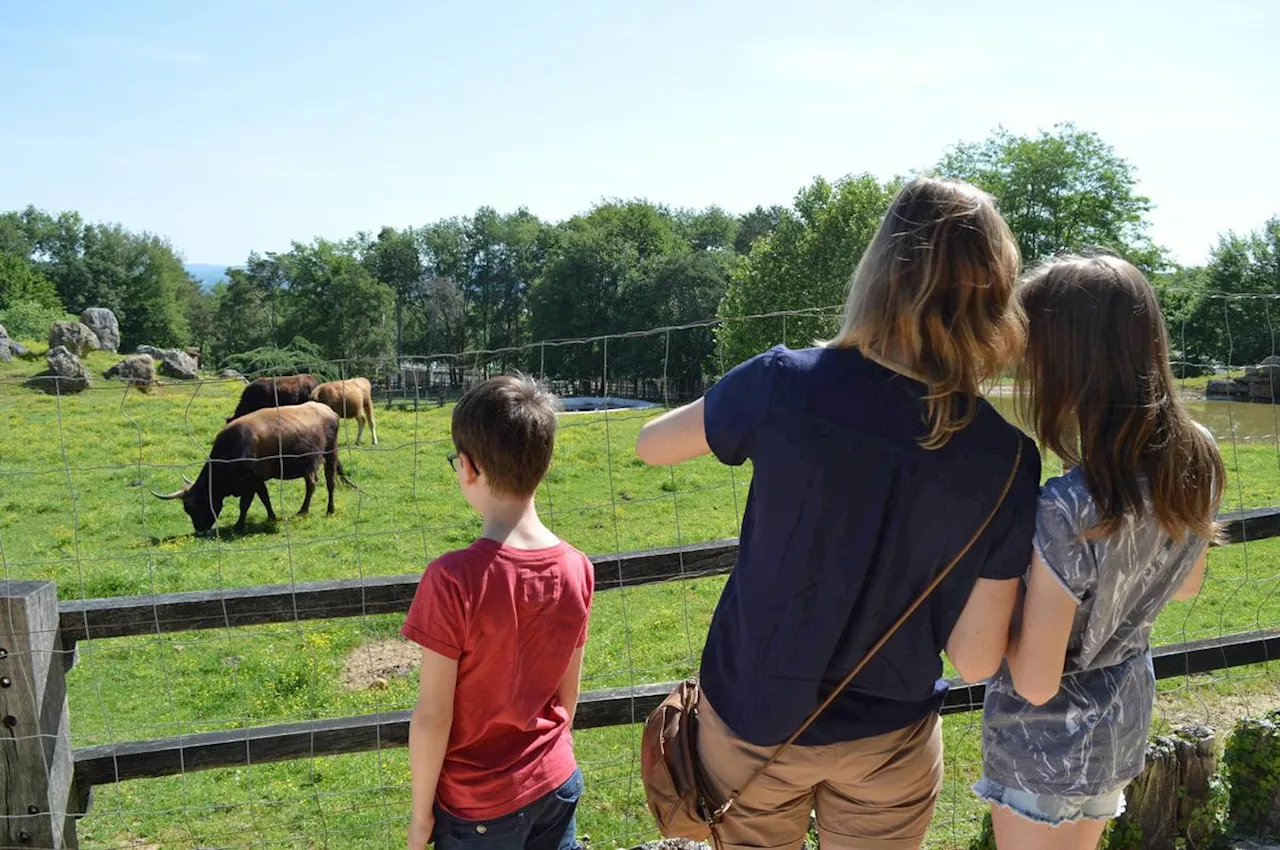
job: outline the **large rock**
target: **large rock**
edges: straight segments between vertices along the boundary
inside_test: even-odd
[[[105,378],[116,378],[129,383],[142,386],[148,386],[154,383],[156,377],[155,362],[151,356],[146,354],[136,354],[128,357],[114,365],[104,372]]]
[[[58,347],[64,347],[70,352],[78,357],[83,357],[91,351],[101,349],[101,343],[94,331],[81,322],[63,321],[58,321],[53,323],[50,329],[48,341],[51,350]]]
[[[1208,381],[1206,389],[1206,394],[1210,396],[1247,396],[1249,393],[1249,385],[1245,383],[1229,379],[1215,379]]]
[[[119,348],[120,336],[118,320],[115,315],[110,309],[98,307],[93,307],[85,309],[81,315],[81,323],[88,327],[97,336],[102,350],[113,352],[117,352]]]
[[[90,376],[88,370],[76,355],[63,346],[57,346],[50,349],[46,356],[48,367],[47,371],[31,379],[30,383],[50,394],[78,393],[88,388],[90,384]]]
[[[161,349],[146,345],[139,345],[135,353],[148,355],[160,362],[159,371],[163,375],[181,380],[199,380],[198,366],[195,360],[183,351],[176,349]]]
[[[1270,381],[1264,379],[1260,381],[1254,382],[1249,384],[1249,397],[1252,399],[1261,399],[1269,401],[1274,401],[1277,394],[1280,394],[1280,387],[1276,387],[1273,391],[1273,386]]]
[[[0,362],[8,362],[15,356],[22,357],[28,355],[28,350],[23,346],[9,337],[7,332],[4,327],[0,324]]]

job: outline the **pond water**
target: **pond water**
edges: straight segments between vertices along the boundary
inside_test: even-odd
[[[1277,442],[1277,436],[1280,432],[1280,405],[1257,403],[1235,400],[1208,400],[1201,398],[1187,398],[1185,403],[1194,418],[1208,429],[1220,443],[1227,443],[1233,438],[1240,442]],[[1013,400],[1006,396],[988,398],[1003,415],[1013,420]]]

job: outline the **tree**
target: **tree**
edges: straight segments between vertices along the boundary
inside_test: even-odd
[[[1146,234],[1151,201],[1137,192],[1134,166],[1114,152],[1096,133],[1081,130],[1065,122],[1035,136],[1018,136],[1000,127],[986,141],[958,144],[944,154],[936,169],[939,174],[964,179],[993,194],[1001,212],[1018,239],[1024,263],[1032,264],[1059,252],[1091,247],[1111,248],[1149,273],[1165,266],[1163,251],[1154,245]]]
[[[672,215],[645,201],[603,203],[584,216],[577,216],[562,225],[540,279],[530,296],[533,339],[592,337],[645,328],[645,323],[633,313],[636,304],[643,303],[650,275],[664,257],[688,253],[689,247],[679,234]],[[545,349],[547,371],[575,378],[593,378],[604,374],[603,346],[574,345]],[[609,372],[614,375],[621,361],[611,360]]]
[[[356,257],[329,241],[320,239],[308,245],[294,243],[292,250],[279,259],[288,285],[289,308],[284,327],[284,338],[301,337],[319,346],[328,359],[374,359],[387,357],[393,345],[392,315],[396,296],[390,287],[374,279]]]
[[[733,250],[740,226],[739,220],[719,207],[714,205],[700,211],[683,211],[674,216],[684,237],[693,251],[729,251]]]
[[[420,282],[414,291],[414,297],[409,303],[417,315],[416,327],[420,328],[416,349],[427,354],[458,354],[466,348],[466,316],[464,300],[460,289],[452,278],[438,277]]]
[[[734,242],[734,249],[737,254],[744,256],[749,253],[751,247],[759,237],[771,234],[777,229],[784,211],[783,207],[775,205],[767,208],[758,205],[751,211],[742,215],[739,219],[739,223]]]
[[[705,321],[714,315],[728,287],[730,273],[725,259],[710,251],[678,253],[651,260],[636,278],[637,285],[630,292],[627,310],[638,324],[647,328],[678,327]],[[706,371],[714,371],[715,334],[710,326],[683,329],[635,340],[621,349],[630,359],[612,358],[611,374],[628,374],[636,378],[700,379]]]
[[[0,310],[20,301],[32,302],[42,307],[62,311],[55,286],[26,257],[0,250]]]
[[[216,289],[214,297],[213,336],[216,340],[218,359],[223,360],[230,355],[273,346],[278,343],[277,327],[282,319],[284,274],[277,256],[273,254],[262,256],[251,252],[244,267],[227,269],[228,282]]]
[[[1190,318],[1196,328],[1215,327],[1218,333],[1208,337],[1209,345],[1204,354],[1220,362],[1232,365],[1252,365],[1269,355],[1280,354],[1280,303],[1269,299],[1248,300],[1203,297]],[[1280,216],[1266,222],[1261,228],[1245,236],[1229,233],[1221,237],[1205,270],[1205,288],[1207,292],[1229,295],[1280,295]]]
[[[887,209],[895,185],[884,185],[868,174],[846,177],[832,184],[820,178],[797,194],[793,209],[782,210],[775,232],[759,238],[734,272],[720,310],[721,317],[733,319],[772,312],[831,307],[843,304],[852,273]],[[730,367],[780,342],[805,347],[819,337],[833,334],[836,325],[832,318],[792,317],[764,320],[728,321],[717,330],[725,366]]]
[[[469,336],[475,348],[486,350],[499,350],[518,346],[526,341],[528,291],[544,265],[547,242],[543,235],[544,224],[524,208],[504,217],[488,206],[478,209],[464,230],[466,273],[459,283],[467,303]],[[498,360],[505,367],[507,358],[504,354]]]
[[[389,227],[382,227],[376,240],[371,246],[366,257],[366,264],[375,279],[389,287],[395,293],[395,349],[397,356],[403,355],[404,304],[412,295],[413,289],[423,278],[423,266],[417,244],[411,232],[399,231]]]

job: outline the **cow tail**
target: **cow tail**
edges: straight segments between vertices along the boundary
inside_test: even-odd
[[[337,477],[343,485],[352,489],[360,489],[347,476],[341,462],[339,455],[335,451],[335,460]]]

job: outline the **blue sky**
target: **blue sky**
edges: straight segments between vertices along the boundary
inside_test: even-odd
[[[1152,235],[1184,262],[1201,262],[1221,231],[1254,229],[1280,210],[1280,69],[1274,37],[1280,30],[1280,3],[1240,2],[909,3],[718,0],[529,3],[468,0],[195,3],[7,0],[0,13],[0,210],[34,204],[166,234],[190,262],[238,263],[252,250],[287,250],[290,241],[426,222],[490,205],[504,211],[523,205],[545,218],[561,219],[608,197],[643,197],[679,206],[719,205],[738,213],[761,203],[787,203],[811,178],[867,171],[885,177],[930,165],[951,142],[981,139],[999,124],[1026,133],[1066,119],[1098,132],[1137,167],[1142,190],[1155,201]]]

